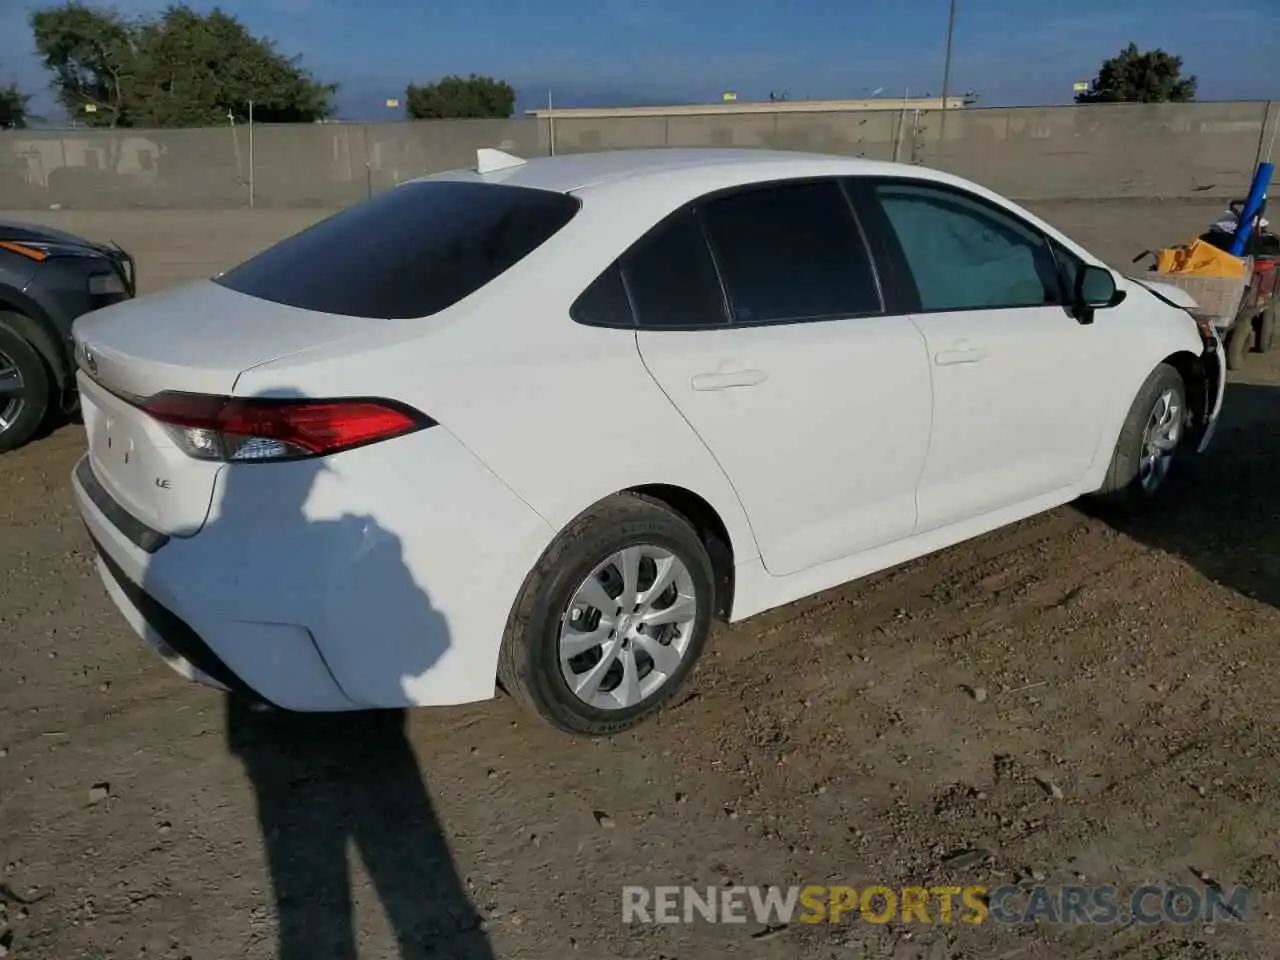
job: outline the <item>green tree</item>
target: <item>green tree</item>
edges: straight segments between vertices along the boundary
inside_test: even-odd
[[[418,86],[411,83],[406,90],[406,115],[411,119],[510,118],[514,112],[515,92],[510,84],[495,78],[473,74],[467,77],[447,76],[434,83]]]
[[[1131,43],[1116,56],[1105,60],[1090,90],[1076,94],[1076,103],[1134,102],[1146,103],[1169,102],[1188,102],[1194,100],[1197,92],[1197,78],[1193,75],[1183,79],[1181,72],[1183,63],[1182,58],[1159,48],[1141,53],[1135,43]]]
[[[30,97],[26,94],[13,82],[5,86],[0,86],[0,130],[26,127],[28,118],[27,108]]]
[[[92,126],[128,126],[124,95],[132,72],[136,65],[136,29],[133,23],[114,11],[99,10],[77,3],[68,3],[63,6],[34,12],[30,20],[38,53],[47,69],[53,72],[57,99],[68,113]]]
[[[131,19],[108,10],[73,2],[32,13],[31,22],[37,50],[53,77],[59,103],[76,119],[98,127],[203,127],[246,118],[252,100],[256,122],[308,122],[331,116],[336,85],[319,83],[294,59],[279,53],[270,41],[252,36],[240,21],[216,8],[204,15],[185,5],[172,5],[153,18]]]

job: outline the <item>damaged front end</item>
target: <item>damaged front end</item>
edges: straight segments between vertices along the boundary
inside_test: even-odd
[[[1188,390],[1188,433],[1198,452],[1204,452],[1208,447],[1216,430],[1225,392],[1227,365],[1226,352],[1214,318],[1201,311],[1195,300],[1184,290],[1172,284],[1151,281],[1141,277],[1130,276],[1126,278],[1137,283],[1165,304],[1185,312],[1194,320],[1202,343],[1201,355],[1193,360],[1182,354],[1186,360],[1178,365]]]
[[[1202,395],[1196,398],[1199,402],[1189,402],[1195,422],[1191,426],[1191,437],[1196,443],[1196,452],[1204,452],[1211,442],[1219,420],[1225,392],[1227,363],[1224,345],[1211,319],[1197,314],[1188,308],[1188,312],[1195,319],[1203,345],[1203,350],[1198,360],[1199,374],[1197,378]]]

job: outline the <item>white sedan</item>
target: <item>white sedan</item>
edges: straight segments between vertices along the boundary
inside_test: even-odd
[[[1208,445],[1222,402],[1225,364],[1219,339],[1179,291],[1123,277],[1036,216],[977,184],[919,167],[798,153],[722,150],[628,151],[527,160],[484,149],[475,167],[411,181],[299,233],[218,277],[95,312],[76,323],[75,338],[89,450],[73,479],[107,589],[133,628],[184,675],[295,711],[333,711],[471,702],[491,697],[499,685],[560,729],[599,736],[621,730],[660,710],[690,677],[715,618],[737,621],[1096,492],[1137,505],[1158,494],[1179,453]]]

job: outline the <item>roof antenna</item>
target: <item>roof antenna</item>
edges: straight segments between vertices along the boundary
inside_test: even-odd
[[[476,171],[482,175],[524,165],[526,160],[500,150],[491,148],[478,148],[477,153],[477,162]]]

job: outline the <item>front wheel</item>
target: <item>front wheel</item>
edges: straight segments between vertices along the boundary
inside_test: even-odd
[[[41,357],[31,345],[4,323],[3,315],[0,315],[0,452],[12,450],[24,444],[34,436],[40,428],[47,412],[50,390],[48,375]]]
[[[1112,502],[1128,506],[1140,506],[1153,500],[1163,489],[1176,461],[1180,444],[1186,432],[1187,416],[1186,388],[1181,375],[1175,367],[1162,363],[1154,369],[1140,389],[1121,430],[1104,483],[1098,494]]]
[[[690,522],[655,499],[621,493],[608,498],[576,520],[556,539],[527,579],[509,619],[498,667],[501,687],[554,726],[567,732],[597,736],[619,733],[654,715],[678,692],[691,674],[706,642],[715,605],[713,568],[706,550]]]

